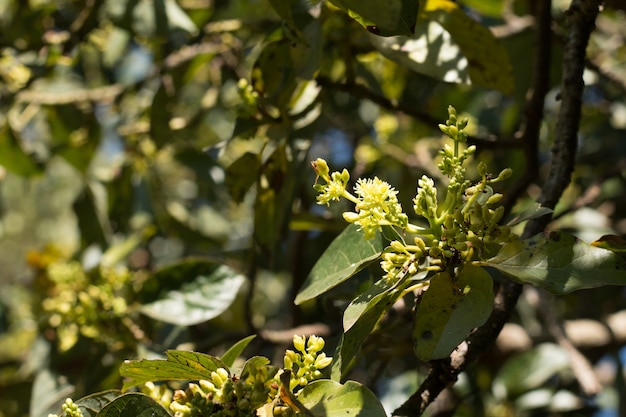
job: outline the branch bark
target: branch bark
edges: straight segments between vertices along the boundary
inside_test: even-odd
[[[569,10],[569,30],[563,58],[561,93],[562,102],[556,126],[555,139],[552,150],[551,168],[539,201],[543,206],[553,208],[569,183],[575,163],[577,136],[581,113],[582,95],[584,84],[582,78],[586,53],[586,48],[602,0],[573,0]],[[494,310],[486,323],[471,334],[465,342],[447,359],[432,362],[429,374],[418,390],[399,408],[392,414],[398,416],[412,416],[421,415],[425,410],[443,390],[455,382],[459,374],[478,358],[495,341],[503,326],[509,319],[521,292],[522,286],[506,279],[500,287],[495,297]],[[529,237],[544,230],[550,220],[549,215],[528,222],[523,237]],[[545,1],[546,8],[543,13],[549,13],[551,1]]]

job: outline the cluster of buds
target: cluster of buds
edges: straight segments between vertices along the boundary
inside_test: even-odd
[[[126,269],[102,268],[86,273],[79,262],[73,261],[58,260],[47,265],[45,272],[39,279],[47,297],[40,302],[47,321],[47,325],[56,330],[60,350],[65,351],[73,347],[81,335],[88,338],[107,344],[111,350],[119,350],[129,343],[134,343],[135,339],[128,326],[128,307],[125,295],[132,277]],[[120,340],[120,330],[125,339]]]
[[[84,416],[78,405],[74,403],[71,398],[67,398],[62,405],[62,410],[66,417],[84,417]],[[58,415],[54,414],[49,414],[48,417],[58,417]]]
[[[496,176],[487,173],[487,166],[481,162],[477,166],[481,179],[473,184],[466,176],[465,162],[477,151],[475,146],[464,147],[468,136],[465,130],[468,123],[468,118],[459,119],[454,108],[449,106],[449,120],[439,126],[442,132],[453,140],[453,146],[446,145],[440,153],[442,158],[437,168],[449,179],[443,199],[440,199],[433,179],[425,175],[418,180],[417,194],[413,201],[414,212],[429,224],[426,228],[411,224],[396,198],[397,191],[380,179],[367,180],[359,179],[354,188],[356,196],[346,191],[349,175],[346,170],[330,173],[326,161],[319,159],[311,163],[318,177],[324,180],[325,184],[316,183],[314,187],[319,193],[317,200],[319,204],[328,204],[343,197],[355,204],[355,212],[346,212],[342,215],[346,221],[359,224],[366,238],[372,238],[378,230],[387,225],[401,228],[404,232],[418,235],[411,244],[395,240],[383,251],[381,265],[388,279],[414,276],[420,271],[438,271],[480,258],[493,257],[502,245],[516,238],[507,227],[499,224],[504,214],[504,207],[499,205],[502,195],[493,191],[491,185],[511,177],[512,169],[506,168]]]
[[[238,109],[242,116],[253,116],[257,111],[257,104],[259,97],[258,92],[254,90],[253,86],[249,83],[247,79],[241,78],[238,83],[237,86],[238,93],[241,99],[241,103]]]
[[[284,357],[284,368],[292,371],[289,390],[294,391],[299,387],[303,387],[313,380],[318,379],[322,376],[321,370],[330,365],[332,358],[327,356],[322,350],[325,345],[324,339],[313,335],[309,337],[307,342],[306,337],[295,335],[293,339],[293,343],[296,351],[287,349]]]
[[[279,390],[283,383],[277,367],[270,365],[266,359],[254,363],[249,366],[244,366],[244,373],[240,376],[232,374],[226,369],[220,368],[210,373],[210,378],[189,384],[185,390],[176,390],[170,398],[162,389],[150,383],[144,386],[143,391],[172,411],[175,417],[199,417],[203,416],[232,417],[256,415],[256,411],[264,406],[273,406],[280,396]],[[285,375],[287,370],[290,375],[288,390],[290,394],[313,380],[321,377],[320,370],[327,367],[333,361],[322,352],[325,343],[322,337],[310,336],[307,342],[306,337],[294,336],[294,344],[296,351],[287,350],[284,357]],[[289,416],[293,410],[287,407],[276,406],[276,416],[282,411]],[[287,388],[286,381],[283,388]]]

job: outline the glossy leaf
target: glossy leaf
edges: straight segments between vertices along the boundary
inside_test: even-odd
[[[138,393],[127,393],[117,398],[103,408],[97,415],[97,417],[172,417],[158,402],[146,395]]]
[[[514,82],[511,65],[507,51],[498,41],[488,28],[483,26],[466,14],[455,2],[448,0],[428,0],[425,5],[420,16],[438,23],[446,29],[460,48],[467,61],[469,75],[472,83],[481,86],[498,90],[505,94],[512,94],[514,87]]]
[[[343,416],[348,417],[352,416],[365,417],[385,417],[386,415],[384,408],[377,398],[368,388],[361,384],[353,381],[348,381],[344,384],[329,380],[318,380],[310,383],[303,388],[298,397],[302,404],[316,417],[337,416]]]
[[[370,32],[382,36],[408,35],[413,33],[417,19],[420,1],[416,0],[391,0],[383,2],[375,0],[331,0],[331,3],[343,10]]]
[[[608,285],[626,285],[626,261],[612,251],[588,244],[567,233],[554,231],[544,234],[537,235],[527,240],[515,242],[505,245],[496,256],[480,264],[494,267],[518,282],[542,287],[555,294],[563,294],[582,289],[598,287]]]
[[[201,353],[185,351],[171,350],[166,352],[167,359],[147,360],[133,361],[127,360],[120,367],[120,375],[125,378],[123,389],[125,391],[132,387],[144,384],[149,381],[190,380],[210,379],[211,372],[219,368],[227,368],[226,364],[219,359],[215,357]]]
[[[349,330],[360,317],[368,311],[376,306],[380,301],[384,299],[386,294],[391,291],[401,291],[410,281],[407,279],[390,280],[383,278],[371,286],[365,291],[355,298],[348,306],[344,312],[343,319],[343,325],[344,331]],[[428,271],[423,271],[411,277],[411,281],[424,279],[428,275]]]
[[[116,398],[122,395],[122,392],[118,390],[109,390],[92,394],[75,401],[74,402],[79,408],[84,417],[95,417],[99,411]]]
[[[229,348],[222,356],[221,359],[223,363],[230,367],[234,364],[235,360],[240,356],[243,351],[248,345],[257,335],[252,335],[242,339]]]
[[[360,350],[362,345],[375,328],[378,323],[387,311],[396,301],[402,295],[401,291],[388,291],[383,293],[382,297],[355,320],[348,330],[344,332],[338,345],[334,355],[331,367],[331,375],[333,380],[338,381],[342,379],[348,369],[350,368],[351,362],[356,356]]]
[[[381,37],[370,35],[371,42],[384,56],[413,71],[447,82],[454,83],[471,84],[468,62],[459,45],[452,37],[439,23],[424,19],[417,22],[414,35],[409,36]]]
[[[448,272],[441,272],[432,278],[428,289],[423,295],[417,308],[413,334],[415,345],[415,352],[418,358],[425,361],[447,357],[467,336],[473,328],[481,326],[488,319],[493,307],[492,278],[484,269],[467,264],[454,279]]]
[[[374,238],[366,240],[363,233],[356,224],[351,224],[332,242],[316,263],[295,300],[295,304],[300,304],[322,294],[340,284],[364,268],[379,257],[384,247],[384,240],[380,232]]]
[[[165,296],[151,303],[146,304],[141,307],[141,312],[152,318],[165,322],[185,326],[194,325],[207,321],[220,315],[230,307],[245,280],[244,276],[236,272],[227,266],[223,265],[217,268],[209,275],[199,275],[191,282],[183,284],[180,289],[167,292]]]
[[[523,393],[542,386],[546,381],[570,366],[569,357],[566,351],[558,345],[547,343],[538,346],[531,350],[520,354],[508,360],[497,373],[494,380],[494,393],[501,399],[513,398]]]
[[[541,217],[550,214],[554,211],[551,209],[546,207],[542,207],[539,203],[534,203],[529,207],[525,209],[520,213],[516,214],[514,218],[507,223],[508,226],[513,226],[532,219]]]

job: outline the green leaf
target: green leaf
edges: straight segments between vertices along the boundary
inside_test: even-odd
[[[414,33],[415,25],[417,21],[420,1],[416,0],[389,0],[384,2],[376,0],[331,0],[330,2],[347,13],[369,31],[377,35],[383,36],[406,35]]]
[[[186,326],[202,323],[218,316],[228,309],[234,300],[241,286],[245,282],[245,277],[226,266],[222,264],[209,275],[199,275],[192,282],[183,284],[179,290],[170,290],[165,296],[158,300],[142,306],[140,311],[150,317],[168,323]]]
[[[166,351],[167,359],[131,361],[127,360],[120,367],[120,372],[121,376],[126,378],[123,385],[124,391],[132,387],[144,384],[149,381],[192,380],[209,379],[212,372],[219,368],[223,368],[228,369],[227,365],[217,358],[206,354],[194,352],[173,350]]]
[[[554,231],[546,234],[537,235],[527,240],[514,242],[504,246],[496,256],[479,264],[493,267],[506,274],[517,282],[539,286],[555,294],[563,294],[582,289],[598,287],[608,285],[626,285],[626,261],[610,250],[596,247],[581,241],[571,235],[561,232]]]
[[[534,203],[529,207],[525,209],[506,224],[509,226],[513,226],[529,220],[541,217],[550,214],[554,211],[551,209],[546,207],[542,207],[540,203]]]
[[[265,100],[269,104],[281,111],[285,110],[297,85],[296,70],[291,56],[292,42],[286,39],[284,39],[266,44],[254,65],[252,76],[252,84],[254,88]]]
[[[462,0],[461,3],[475,10],[484,16],[492,17],[497,18],[501,18],[503,9],[503,0]]]
[[[95,417],[99,411],[101,411],[105,406],[116,398],[122,395],[122,392],[118,390],[109,390],[92,394],[73,402],[78,406],[84,417]]]
[[[17,138],[8,126],[0,127],[0,165],[9,171],[21,176],[30,176],[43,173],[43,165],[26,153],[22,148]]]
[[[405,36],[387,37],[369,36],[373,46],[386,57],[402,66],[418,73],[426,75],[435,79],[451,83],[471,84],[467,60],[460,47],[450,34],[439,23],[423,19],[417,22],[414,35],[409,37]]]
[[[341,380],[351,365],[351,361],[355,358],[364,342],[375,328],[377,324],[387,311],[396,301],[402,295],[402,291],[386,291],[383,295],[377,302],[367,308],[365,312],[358,317],[347,331],[344,332],[334,354],[331,371],[332,379],[337,381]]]
[[[538,346],[531,350],[520,354],[508,360],[500,369],[494,379],[493,386],[493,391],[499,399],[509,399],[528,391],[543,386],[546,381],[570,366],[569,356],[560,346],[553,344],[547,343]]]
[[[348,306],[344,312],[343,319],[343,325],[344,331],[349,330],[363,314],[375,307],[378,303],[384,299],[386,294],[391,291],[401,291],[406,287],[409,282],[426,278],[429,271],[423,271],[409,278],[412,280],[404,279],[399,279],[391,280],[383,278],[375,283],[353,300]]]
[[[356,224],[351,224],[332,242],[314,266],[295,300],[297,305],[314,298],[333,288],[346,280],[367,266],[379,257],[384,247],[384,240],[381,233],[377,233],[373,239],[366,240],[363,233]]]
[[[97,415],[97,417],[171,417],[171,415],[158,403],[147,395],[136,393],[127,393],[117,398],[103,408]]]
[[[467,336],[473,328],[480,326],[488,319],[493,307],[492,278],[484,269],[470,265],[465,265],[455,279],[447,272],[441,272],[432,278],[428,289],[423,295],[417,309],[413,334],[415,345],[415,353],[418,358],[425,361],[447,357]]]
[[[222,356],[221,359],[223,363],[230,367],[234,364],[235,360],[240,356],[243,351],[248,345],[257,335],[252,335],[242,339],[229,348]]]
[[[337,382],[329,380],[318,380],[310,383],[303,388],[298,397],[302,404],[311,411],[314,416],[324,417],[329,416],[337,416],[348,417],[352,416],[365,417],[385,417],[386,415],[384,408],[377,398],[368,388],[361,384],[353,381],[348,381],[343,385]]]
[[[250,152],[246,152],[226,168],[225,184],[229,189],[234,202],[241,203],[249,189],[254,185],[259,177],[259,172],[261,165],[260,156]]]
[[[420,16],[438,23],[446,29],[460,48],[467,61],[469,75],[472,83],[481,86],[498,90],[505,94],[512,94],[514,87],[514,81],[511,64],[506,49],[502,46],[489,29],[483,26],[469,16],[454,2],[450,0],[428,0]]]

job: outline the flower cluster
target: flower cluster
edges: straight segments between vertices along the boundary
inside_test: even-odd
[[[327,357],[324,352],[321,352],[324,347],[325,343],[324,339],[313,335],[309,337],[308,341],[303,337],[295,335],[293,341],[296,351],[290,350],[286,350],[284,358],[284,368],[292,371],[289,389],[293,391],[299,387],[303,387],[311,381],[321,377],[321,370],[329,366],[332,361],[332,357]]]
[[[433,179],[425,175],[418,180],[417,194],[413,200],[413,211],[427,222],[428,227],[421,228],[409,222],[396,197],[397,192],[388,184],[378,179],[359,180],[354,188],[356,196],[345,190],[350,177],[346,170],[330,173],[327,163],[321,158],[311,163],[318,177],[324,180],[326,184],[315,184],[315,189],[319,192],[318,203],[325,204],[343,197],[355,204],[355,212],[344,212],[344,220],[359,224],[366,238],[370,238],[384,226],[397,226],[407,233],[416,234],[411,245],[399,240],[391,242],[382,255],[381,265],[388,279],[417,275],[418,271],[437,271],[458,266],[463,263],[494,256],[501,246],[516,238],[507,227],[499,224],[504,214],[504,207],[499,205],[502,195],[493,191],[491,185],[506,179],[513,173],[510,168],[505,169],[496,176],[489,174],[485,163],[479,162],[477,168],[481,179],[473,184],[467,177],[465,163],[475,152],[476,146],[465,147],[467,118],[459,119],[455,109],[449,106],[449,120],[439,126],[442,132],[453,140],[453,146],[446,145],[440,153],[442,158],[437,168],[449,179],[442,197],[440,197]]]
[[[189,383],[187,390],[176,390],[169,406],[175,417],[225,416],[250,416],[255,414],[255,410],[269,401],[276,394],[277,386],[273,378],[276,372],[274,367],[265,366],[258,368],[244,376],[240,377],[231,374],[225,368],[219,368],[211,373],[210,379],[197,381],[199,383]]]
[[[66,417],[84,417],[84,416],[78,405],[74,403],[71,398],[67,398],[62,405],[62,410]],[[58,417],[58,415],[54,414],[49,414],[48,417]]]
[[[317,198],[318,203],[327,205],[334,200],[339,200],[342,196],[355,204],[355,212],[346,212],[342,215],[347,222],[359,224],[364,231],[366,238],[370,238],[385,225],[397,226],[405,229],[409,227],[408,219],[396,197],[397,191],[387,183],[378,178],[370,179],[359,179],[354,187],[355,196],[346,190],[350,176],[346,168],[340,173],[334,171],[331,175],[326,161],[320,158],[311,163],[319,179],[324,180],[325,184],[316,183],[314,188],[320,192]]]
[[[47,263],[38,275],[37,282],[46,297],[41,301],[42,315],[45,319],[44,324],[55,330],[60,350],[66,351],[73,347],[81,336],[107,344],[110,349],[118,350],[129,344],[134,344],[137,336],[130,328],[134,326],[128,315],[128,306],[126,298],[132,276],[129,271],[123,268],[99,268],[89,272],[85,271],[79,262],[59,259]]]
[[[294,410],[277,405],[278,400],[282,398],[279,394],[279,389],[282,384],[278,368],[270,365],[266,359],[253,358],[245,365],[241,375],[232,374],[226,368],[219,368],[210,373],[210,378],[189,384],[185,390],[176,390],[171,396],[165,386],[156,386],[152,383],[145,384],[142,390],[174,413],[174,417],[229,416],[235,417],[256,415],[256,409],[278,406],[275,414],[293,415]],[[311,336],[307,339],[296,335],[293,340],[296,351],[287,350],[284,357],[284,368],[283,373],[288,372],[290,376],[288,389],[289,395],[313,380],[321,377],[320,370],[327,367],[333,361],[321,351],[325,344],[322,337]]]

